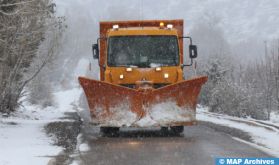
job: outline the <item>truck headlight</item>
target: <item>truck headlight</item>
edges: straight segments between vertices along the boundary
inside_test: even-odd
[[[173,25],[172,24],[168,24],[167,27],[168,29],[172,29],[173,27]]]
[[[120,29],[119,28],[119,25],[113,25],[113,29],[116,30]]]
[[[156,67],[155,70],[157,71],[161,71],[162,70],[161,67]]]
[[[132,68],[128,67],[130,68],[126,68],[127,73],[128,72],[131,72],[132,70]]]

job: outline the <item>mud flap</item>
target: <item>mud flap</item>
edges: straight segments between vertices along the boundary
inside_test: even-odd
[[[93,122],[102,126],[115,126],[119,127],[126,126],[136,126],[140,127],[155,126],[184,125],[187,123],[195,120],[195,111],[198,97],[202,85],[207,81],[207,77],[199,77],[187,80],[157,89],[133,89],[105,82],[90,79],[82,77],[79,77],[79,81],[84,90],[88,102]]]

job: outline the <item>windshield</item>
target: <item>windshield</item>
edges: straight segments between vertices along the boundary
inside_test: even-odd
[[[178,41],[176,36],[119,36],[115,37],[110,37],[108,43],[109,44],[108,49],[108,66],[129,66],[144,67],[167,66],[178,66],[179,62]]]

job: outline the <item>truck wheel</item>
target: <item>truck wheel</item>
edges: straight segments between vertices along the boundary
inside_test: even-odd
[[[117,127],[100,127],[100,131],[103,135],[110,136],[118,136],[119,132],[119,129],[121,128]]]
[[[184,126],[173,126],[169,128],[172,130],[171,131],[176,134],[179,134],[183,132],[184,130]]]
[[[164,135],[168,133],[168,127],[161,127],[160,132]]]

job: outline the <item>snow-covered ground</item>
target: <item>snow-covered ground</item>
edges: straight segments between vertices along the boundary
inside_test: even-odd
[[[76,77],[76,81],[71,82],[72,88],[67,90],[60,89],[54,94],[54,98],[56,105],[52,107],[42,108],[39,106],[31,105],[27,102],[16,112],[9,117],[4,117],[0,115],[0,165],[18,165],[22,164],[41,165],[45,165],[49,162],[52,157],[57,156],[64,148],[53,145],[52,139],[45,133],[44,127],[49,123],[60,121],[70,121],[64,118],[66,112],[76,112],[75,106],[76,108],[83,89],[80,88]],[[83,58],[79,60],[78,64],[73,73],[75,77],[85,75],[87,70],[88,62],[87,60]],[[87,146],[83,146],[81,148],[83,149]]]
[[[76,81],[72,81],[71,86],[73,88],[66,90],[57,88],[57,92],[53,94],[56,105],[52,107],[42,108],[39,106],[31,105],[27,102],[13,114],[9,117],[3,117],[0,113],[0,165],[17,165],[21,164],[44,165],[48,164],[49,160],[53,157],[58,155],[63,149],[62,147],[58,147],[54,145],[52,140],[45,132],[44,127],[49,123],[60,121],[70,121],[64,118],[66,112],[76,112],[76,108],[78,104],[79,99],[83,91],[79,85],[77,77],[79,76],[83,76],[87,73],[88,60],[81,58],[73,72],[74,77],[76,77]],[[85,148],[84,146],[81,148]]]
[[[74,111],[72,107],[76,102],[78,100],[81,93],[81,88],[74,88],[70,90],[61,91],[54,94],[57,102],[57,107],[50,107],[43,109],[38,106],[30,105],[26,105],[17,112],[10,117],[0,117],[0,165],[16,165],[23,164],[42,165],[46,165],[51,158],[61,152],[63,148],[52,145],[52,140],[48,137],[44,131],[44,126],[49,123],[55,121],[68,120],[66,119],[61,119],[64,115],[65,112],[70,112]]]
[[[248,142],[235,137],[236,140],[239,140],[250,145],[266,152],[277,157],[279,156],[279,115],[272,113],[272,117],[271,121],[266,121],[251,119],[246,119],[234,117],[229,116],[210,112],[207,111],[207,108],[202,107],[198,107],[197,112],[197,120],[202,121],[210,122],[216,124],[229,127],[238,129],[248,133],[252,138],[253,142]]]
[[[1,119],[0,128],[0,165],[7,165],[30,164],[46,164],[50,158],[49,156],[54,156],[58,154],[61,150],[61,148],[54,146],[50,145],[51,141],[43,132],[43,126],[48,122],[44,120],[24,119],[16,118],[11,119]],[[7,124],[10,122],[14,122],[16,125]]]

